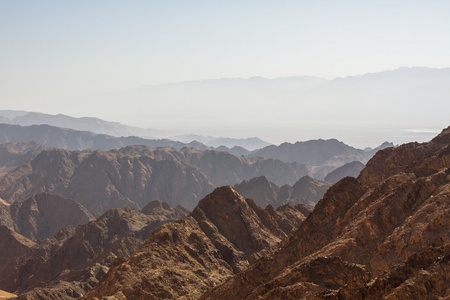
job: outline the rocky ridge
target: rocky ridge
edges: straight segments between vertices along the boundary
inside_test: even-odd
[[[8,241],[8,247],[0,248],[0,255],[5,261],[0,270],[0,288],[18,294],[20,299],[78,299],[93,287],[106,273],[112,261],[117,257],[127,257],[141,246],[150,233],[162,224],[186,217],[186,210],[182,208],[175,208],[156,201],[147,206],[143,212],[130,208],[119,208],[109,210],[98,219],[79,226],[75,229],[70,227],[65,228],[52,237],[35,243],[6,227],[0,227],[0,235],[3,241]]]
[[[448,297],[450,293],[448,282],[450,223],[450,127],[428,143],[412,143],[379,151],[368,163],[357,179],[349,177],[343,179],[330,188],[316,206],[314,210],[295,232],[282,241],[277,249],[251,265],[242,272],[204,294],[201,299],[277,299],[298,298],[313,299],[372,298],[385,297],[394,300],[405,295],[415,299]]]
[[[236,157],[225,152],[205,151],[194,149],[151,148],[143,146],[131,146],[119,150],[103,151],[68,151],[60,149],[43,150],[36,157],[0,179],[0,197],[9,203],[23,201],[36,194],[45,192],[64,196],[78,201],[94,215],[98,216],[110,208],[127,206],[139,209],[151,201],[158,199],[175,206],[179,204],[189,209],[193,208],[201,198],[213,190],[214,186],[238,183],[244,179],[262,175],[284,182],[294,182],[307,173],[306,167],[297,163],[284,163],[278,160]]]
[[[273,248],[306,217],[290,205],[276,211],[270,205],[265,209],[260,208],[250,199],[245,199],[231,187],[225,186],[216,189],[202,200],[186,219],[164,225],[152,233],[142,247],[127,259],[116,259],[108,273],[86,298],[111,297],[115,299],[145,299],[168,298],[188,299],[198,297],[210,288],[218,284],[228,277],[241,271],[250,263],[257,260]]]

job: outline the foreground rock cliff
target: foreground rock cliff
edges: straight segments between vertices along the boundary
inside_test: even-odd
[[[120,299],[196,298],[209,289],[222,282],[228,277],[241,271],[251,263],[254,262],[274,248],[282,239],[301,223],[305,216],[291,205],[282,206],[276,211],[270,205],[265,209],[260,208],[250,199],[244,199],[232,187],[226,186],[214,190],[211,194],[204,198],[186,219],[164,225],[152,233],[142,247],[127,259],[116,259],[110,270],[93,291],[88,294],[87,299],[109,296]]]
[[[450,297],[449,265],[450,209],[450,126],[430,142],[422,144],[412,143],[379,151],[368,163],[357,179],[346,177],[331,187],[309,216],[294,233],[282,241],[276,251],[255,262],[243,271],[202,295],[203,299],[358,299],[364,298],[377,299],[385,297],[389,299],[434,299]]]

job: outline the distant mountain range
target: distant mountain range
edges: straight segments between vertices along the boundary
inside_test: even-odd
[[[0,123],[13,124],[24,126],[36,125],[40,125],[44,124],[62,128],[66,128],[81,131],[89,131],[98,134],[110,135],[116,137],[121,137],[136,136],[148,138],[154,138],[162,135],[161,131],[154,129],[146,129],[124,125],[117,122],[109,122],[98,118],[86,117],[77,118],[61,114],[55,115],[35,112],[4,110],[0,110]]]
[[[204,136],[191,134],[178,136],[173,137],[174,140],[178,140],[183,142],[188,143],[192,141],[197,141],[211,147],[218,148],[222,146],[232,149],[233,147],[237,147],[244,148],[244,150],[249,150],[249,152],[253,150],[259,149],[271,145],[271,144],[264,141],[256,137],[243,139],[230,138],[226,138],[220,137],[221,138],[216,138],[209,136]]]
[[[236,156],[259,157],[270,159],[278,159],[285,162],[297,162],[307,166],[309,175],[321,180],[331,171],[349,162],[358,161],[365,163],[379,150],[388,147],[394,147],[392,143],[385,142],[380,146],[370,151],[353,148],[335,139],[325,140],[320,139],[294,143],[284,143],[278,146],[272,145],[252,151],[236,146],[230,149],[224,146],[216,148],[209,147],[199,142],[184,143],[165,139],[154,140],[135,137],[116,137],[84,131],[79,131],[46,125],[37,125],[25,126],[5,124],[0,124],[0,143],[17,142],[27,142],[34,141],[45,146],[69,150],[99,149],[104,150],[118,149],[132,145],[142,145],[152,147],[169,147],[180,150],[185,147],[203,150],[212,150],[231,153]]]
[[[363,150],[354,148],[334,139],[325,140],[319,139],[302,142],[297,142],[294,144],[288,143],[284,143],[278,146],[272,145],[255,151],[249,154],[249,156],[279,159],[285,162],[291,162],[295,161],[304,163],[308,168],[312,176],[319,179],[323,179],[327,174],[338,167],[340,167],[347,163],[354,161],[359,161],[364,164],[379,150],[390,147],[395,147],[392,143],[385,142],[380,146],[370,151]]]
[[[61,114],[55,115],[34,112],[7,110],[0,110],[0,123],[25,126],[36,125],[49,125],[55,127],[80,131],[88,131],[97,134],[106,135],[123,138],[127,136],[129,140],[133,137],[138,137],[146,139],[152,139],[165,137],[169,136],[162,131],[155,129],[146,129],[124,125],[117,122],[110,122],[102,120],[98,118],[88,117],[77,118]],[[186,144],[199,142],[207,146],[214,148],[222,146],[229,148],[237,147],[246,148],[243,150],[253,150],[265,147],[271,144],[255,137],[242,139],[204,136],[191,134],[177,136],[170,138],[176,141],[180,141]]]
[[[258,77],[250,78],[220,79],[171,83],[158,85],[147,85],[119,92],[97,95],[91,99],[79,100],[91,106],[94,101],[100,111],[108,111],[109,119],[120,120],[125,123],[138,120],[152,120],[165,128],[178,129],[188,127],[191,132],[206,132],[205,136],[214,134],[206,128],[226,128],[229,136],[238,135],[258,136],[264,140],[279,142],[311,139],[316,137],[335,138],[363,147],[373,140],[390,140],[395,137],[394,143],[403,143],[409,141],[428,141],[443,127],[447,125],[450,110],[448,98],[450,91],[450,68],[437,69],[413,67],[368,74],[331,79],[308,77],[298,77],[270,79]],[[413,133],[407,130],[416,128],[432,128],[436,133],[418,131]],[[121,112],[132,111],[132,120]],[[435,107],[442,108],[436,112]]]
[[[119,150],[103,151],[70,151],[59,149],[44,150],[21,166],[0,178],[0,197],[9,203],[23,201],[36,194],[44,192],[61,195],[78,201],[94,215],[98,216],[110,208],[128,206],[139,209],[152,200],[161,200],[175,206],[180,205],[192,210],[199,200],[218,186],[235,184],[247,179],[263,175],[278,185],[293,184],[302,177],[308,174],[307,168],[298,162],[286,163],[279,160],[256,158],[237,157],[228,153],[209,150],[205,151],[189,148],[178,150],[171,148],[151,148],[144,146],[129,146]]]

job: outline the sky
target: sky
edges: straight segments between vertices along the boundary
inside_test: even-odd
[[[20,109],[50,113],[63,113],[79,116],[101,116],[101,111],[93,111],[88,108],[71,111],[76,101],[94,95],[130,89],[144,85],[221,78],[248,78],[254,76],[269,78],[310,75],[329,79],[415,66],[435,68],[450,67],[450,1],[344,1],[266,1],[262,0],[246,1],[115,1],[45,1],[0,0],[0,109]],[[149,122],[148,127],[156,125]]]

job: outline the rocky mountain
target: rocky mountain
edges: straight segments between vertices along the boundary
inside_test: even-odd
[[[127,257],[141,246],[150,233],[162,224],[186,217],[186,210],[182,208],[175,208],[157,201],[151,203],[140,212],[130,208],[111,209],[96,220],[80,226],[75,229],[69,227],[61,231],[51,238],[35,243],[6,227],[0,227],[0,235],[4,241],[10,241],[10,246],[4,249],[0,247],[0,257],[11,260],[0,271],[0,287],[5,290],[13,292],[19,295],[19,299],[75,299],[80,297],[92,288],[107,271],[112,261],[118,256]]]
[[[82,103],[99,105],[97,110],[125,123],[137,120],[157,122],[179,128],[181,124],[192,124],[191,131],[212,134],[204,128],[227,128],[228,134],[255,135],[265,140],[280,139],[280,132],[285,136],[282,140],[290,140],[294,137],[301,140],[306,140],[312,137],[329,137],[332,132],[351,144],[358,143],[370,136],[378,139],[396,135],[396,143],[414,140],[421,141],[428,141],[436,134],[427,132],[405,132],[405,129],[442,127],[448,123],[449,110],[447,97],[450,93],[450,68],[436,69],[412,67],[355,76],[350,76],[328,80],[327,79],[302,76],[270,79],[258,77],[246,78],[227,78],[211,80],[172,83],[157,85],[147,85],[128,90],[82,99],[74,103],[78,108]],[[156,103],[147,99],[165,99]],[[318,123],[317,116],[326,121]],[[122,114],[133,109],[133,114]],[[232,115],[234,122],[229,122]],[[330,173],[330,168],[323,175]],[[169,121],[166,116],[172,116]]]
[[[205,291],[221,282],[226,278],[241,271],[250,263],[255,261],[272,249],[305,218],[301,213],[291,206],[276,210],[269,206],[265,209],[260,208],[250,199],[245,199],[229,186],[219,188],[200,201],[198,205],[186,219],[164,225],[152,233],[142,247],[127,259],[119,258],[114,261],[108,273],[93,290],[87,295],[86,299],[97,299],[97,297],[111,297],[123,299],[190,298],[197,298]]]
[[[175,206],[179,204],[189,209],[193,208],[201,198],[213,190],[214,186],[237,183],[245,179],[263,175],[279,184],[292,184],[307,173],[306,167],[297,163],[284,163],[278,160],[255,158],[236,157],[226,152],[206,151],[184,148],[180,150],[169,148],[150,148],[142,146],[131,146],[119,150],[105,151],[68,151],[60,149],[44,150],[31,160],[19,168],[9,173],[0,179],[0,197],[9,203],[26,200],[33,195],[44,192],[61,195],[78,201],[94,215],[98,216],[110,208],[127,206],[141,208],[151,201],[158,199]]]
[[[36,241],[51,237],[64,228],[68,226],[75,227],[95,219],[83,206],[74,200],[55,195],[45,194],[37,194],[22,202],[16,202],[10,206],[5,203],[0,203],[0,225],[8,226],[16,232],[31,240]]]
[[[61,114],[55,115],[35,112],[15,111],[10,111],[0,110],[0,116],[7,120],[0,119],[0,123],[14,124],[23,126],[38,125],[44,124],[62,128],[66,128],[81,131],[87,131],[99,134],[103,134],[118,137],[137,136],[147,138],[149,138],[161,135],[161,131],[154,129],[146,129],[124,125],[117,122],[109,122],[98,118],[86,117],[77,118]]]
[[[201,299],[282,299],[286,298],[323,299],[378,299],[384,297],[391,299],[407,298],[416,299],[444,298],[450,296],[450,289],[448,284],[450,223],[450,127],[428,143],[410,143],[394,148],[388,148],[378,152],[367,164],[357,179],[346,177],[331,187],[312,212],[296,231],[282,241],[277,249],[251,265],[240,273],[204,294]]]
[[[69,150],[99,149],[104,150],[118,149],[130,145],[142,145],[154,147],[170,147],[178,149],[185,147],[193,147],[201,149],[209,149],[209,147],[197,142],[191,144],[187,144],[166,139],[146,139],[134,136],[119,137],[103,134],[96,134],[92,132],[61,128],[48,125],[37,125],[25,126],[6,124],[0,124],[0,143],[15,142],[29,142],[34,141],[47,147],[51,147]]]
[[[98,118],[90,117],[85,117],[77,118],[62,114],[53,115],[44,113],[35,112],[0,110],[0,123],[15,125],[26,127],[33,125],[45,125],[78,131],[83,131],[91,132],[95,134],[104,135],[115,137],[137,137],[145,139],[153,139],[167,136],[162,131],[154,129],[147,129],[129,126],[116,122],[109,122]],[[209,148],[213,149],[222,146],[229,150],[235,147],[244,149],[247,152],[265,147],[271,144],[256,137],[248,138],[231,138],[203,136],[191,134],[186,134],[173,137],[173,141],[162,139],[167,143],[163,146],[173,146],[168,144],[178,145],[175,141],[179,141],[185,144],[194,144],[198,143],[202,150]],[[70,150],[81,150],[85,148],[79,148],[77,149],[67,149]],[[122,147],[125,146],[132,144],[123,144]],[[108,150],[110,149],[99,148],[98,149]]]
[[[34,157],[41,151],[46,148],[45,147],[33,141],[31,142],[15,142],[0,144],[0,177],[20,166],[29,160]]]
[[[247,180],[242,181],[240,184],[236,184],[234,187],[243,197],[253,199],[258,206],[264,207],[270,204],[275,207],[278,207],[286,203],[306,205],[313,208],[318,201],[322,198],[326,191],[331,185],[325,182],[320,181],[307,176],[300,178],[293,186],[285,185],[280,187],[269,181],[264,175]]]
[[[324,140],[319,138],[318,140],[311,140],[303,142],[297,142],[293,144],[289,143],[284,143],[278,146],[272,145],[252,152],[249,156],[277,159],[286,162],[299,162],[306,165],[310,171],[310,175],[321,180],[330,172],[338,167],[340,167],[347,163],[354,161],[359,161],[365,164],[376,152],[384,147],[390,147],[391,143],[384,143],[379,147],[371,151],[366,151],[349,146],[335,139]]]
[[[352,161],[354,162],[347,163],[341,167],[337,168],[326,175],[324,179],[325,182],[335,183],[342,179],[343,178],[348,176],[356,178],[364,167],[364,164],[359,161]]]

